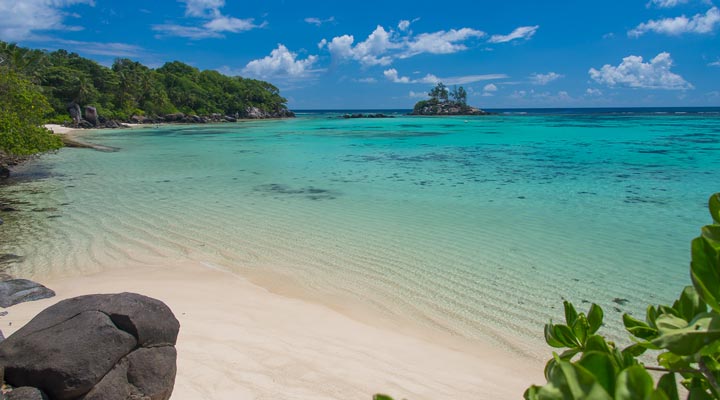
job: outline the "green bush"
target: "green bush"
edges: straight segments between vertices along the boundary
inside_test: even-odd
[[[27,155],[57,149],[63,146],[60,139],[42,126],[46,116],[51,112],[51,108],[47,100],[38,87],[16,72],[4,67],[0,67],[0,150],[13,155]]]

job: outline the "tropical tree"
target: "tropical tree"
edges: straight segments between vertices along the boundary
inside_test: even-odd
[[[15,155],[26,155],[56,149],[62,146],[60,139],[42,126],[43,121],[52,110],[41,89],[17,72],[5,67],[0,67],[0,151]]]

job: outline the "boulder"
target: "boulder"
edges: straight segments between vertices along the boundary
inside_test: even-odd
[[[181,113],[175,113],[171,114],[168,114],[163,117],[164,121],[169,122],[177,122],[181,121],[185,118],[185,114]]]
[[[12,279],[0,282],[0,307],[6,308],[23,302],[38,300],[55,296],[55,292],[40,284],[26,279]]]
[[[98,127],[99,120],[97,110],[95,107],[90,106],[86,106],[85,109],[85,120],[86,120],[91,123],[94,127]]]
[[[66,107],[69,114],[73,122],[74,126],[78,126],[79,125],[82,118],[80,106],[76,103],[72,102],[74,103],[68,103]]]
[[[30,387],[20,387],[14,389],[6,394],[4,398],[6,400],[47,400],[47,396],[43,392],[36,388]]]
[[[171,396],[176,370],[176,354],[175,345],[180,325],[169,308],[158,300],[132,293],[119,294],[82,296],[62,301],[44,310],[23,327],[0,344],[0,366],[5,372],[5,382],[13,386],[31,386],[42,390],[49,398],[63,400],[78,399],[93,400],[127,399],[132,398],[156,400],[167,400]]]

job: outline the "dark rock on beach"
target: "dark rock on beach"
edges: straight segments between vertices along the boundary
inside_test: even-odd
[[[99,123],[99,118],[96,107],[90,106],[86,106],[85,109],[85,120],[87,120],[93,127],[97,127]]]
[[[20,387],[14,389],[6,394],[5,395],[4,399],[9,400],[48,400],[48,398],[43,392],[36,388],[30,387]]]
[[[169,308],[162,302],[139,294],[122,293],[118,294],[82,296],[62,301],[44,310],[23,327],[0,344],[0,369],[5,369],[5,383],[15,387],[28,386],[42,390],[50,399],[77,400],[139,399],[168,400],[172,392],[176,371],[176,354],[175,345],[179,329],[179,323]]]
[[[12,279],[0,282],[0,307],[6,308],[23,302],[38,300],[55,296],[55,292],[40,284],[26,279]]]
[[[418,103],[413,111],[410,115],[437,116],[454,116],[452,115],[463,116],[492,115],[488,112],[468,105],[455,103],[437,103],[428,101],[423,103]]]

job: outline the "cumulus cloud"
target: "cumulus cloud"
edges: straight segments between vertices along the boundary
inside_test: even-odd
[[[440,31],[432,33],[423,33],[406,42],[406,49],[400,58],[405,58],[424,53],[437,54],[450,54],[466,50],[467,46],[461,43],[471,38],[479,38],[486,35],[484,32],[469,28],[463,28],[458,30],[452,29],[448,31]]]
[[[402,33],[387,29],[379,25],[368,36],[364,41],[356,43],[353,35],[346,34],[341,36],[337,36],[330,40],[323,39],[319,44],[319,48],[327,47],[334,58],[338,60],[354,60],[365,66],[381,65],[385,66],[389,65],[397,58],[409,58],[423,53],[436,54],[448,54],[463,51],[469,49],[464,42],[471,39],[485,36],[484,32],[469,28],[453,29],[421,34],[415,36],[408,30],[412,21],[402,20],[397,27]]]
[[[546,73],[548,74],[533,73],[530,77],[532,83],[536,85],[546,85],[551,82],[563,77],[563,75],[553,72]]]
[[[409,97],[412,98],[427,98],[429,97],[427,93],[425,92],[420,92],[410,91],[409,93]]]
[[[592,79],[597,82],[611,87],[622,86],[634,88],[677,90],[693,89],[693,85],[688,82],[679,75],[674,73],[670,70],[673,63],[670,53],[662,52],[648,62],[643,62],[643,57],[633,55],[623,58],[622,62],[617,66],[605,65],[599,70],[592,68],[589,70],[589,74]]]
[[[242,19],[229,16],[222,14],[221,9],[225,4],[225,0],[178,0],[185,5],[185,16],[197,18],[203,21],[198,25],[189,26],[170,23],[152,25],[152,29],[158,33],[157,37],[170,36],[183,37],[195,40],[210,38],[221,38],[225,36],[224,33],[238,33],[266,26],[266,22],[257,25],[252,18]]]
[[[305,22],[319,27],[320,26],[326,23],[330,23],[335,21],[335,20],[334,16],[332,16],[326,19],[322,19],[315,17],[309,17],[304,19]]]
[[[514,30],[508,35],[492,35],[488,42],[493,43],[503,43],[508,42],[519,39],[523,39],[527,40],[531,38],[536,33],[539,28],[539,24],[534,26],[525,26],[519,27]]]
[[[242,70],[243,74],[251,77],[263,79],[272,78],[304,78],[309,76],[318,71],[311,68],[317,60],[317,56],[311,55],[304,59],[299,59],[297,53],[291,52],[283,44],[279,44],[277,48],[272,51],[269,56],[249,62]]]
[[[483,91],[488,92],[496,92],[498,89],[496,85],[491,83],[484,86]]]
[[[717,60],[717,61],[709,63],[708,66],[711,66],[720,67],[720,60]]]
[[[0,39],[11,42],[36,39],[38,31],[72,31],[83,30],[81,26],[66,25],[65,20],[68,15],[63,9],[69,6],[83,4],[94,6],[94,0],[29,0],[15,1],[1,0],[0,5]]]
[[[635,28],[628,32],[628,36],[633,37],[638,37],[649,32],[675,36],[687,33],[704,34],[712,33],[716,27],[720,26],[720,10],[716,7],[712,7],[704,14],[696,14],[691,19],[684,15],[673,18],[668,18],[657,20],[652,20],[640,24]]]
[[[327,43],[327,47],[333,56],[340,59],[353,59],[366,66],[379,65],[389,65],[392,61],[392,57],[386,54],[389,50],[399,48],[401,45],[390,40],[390,33],[385,30],[382,26],[378,25],[374,31],[369,35],[365,41],[358,43],[354,45],[354,36],[350,35],[345,35],[334,37],[331,41]]]
[[[594,88],[587,88],[585,93],[586,93],[587,96],[600,96],[603,94],[601,90]]]
[[[473,75],[447,77],[441,78],[432,74],[428,74],[421,78],[415,79],[411,79],[406,76],[401,76],[397,70],[393,68],[385,70],[383,74],[388,80],[395,83],[410,84],[435,84],[442,82],[447,85],[459,85],[482,81],[507,78],[507,75],[503,74],[495,74]]]

